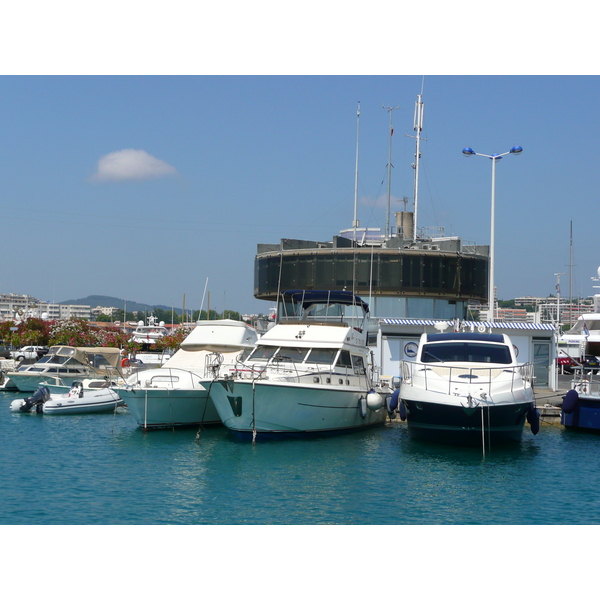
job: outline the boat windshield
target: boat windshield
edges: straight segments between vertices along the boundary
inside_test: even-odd
[[[53,354],[49,354],[51,355],[46,355],[41,358],[37,361],[38,364],[43,363],[51,362],[53,363],[57,362],[56,358],[58,358]]]
[[[511,364],[512,362],[510,351],[506,345],[494,344],[485,344],[470,342],[450,342],[446,343],[426,344],[421,351],[421,360],[423,363],[446,362],[465,362],[482,363]]]
[[[585,334],[584,325],[587,327],[588,331],[600,331],[600,320],[594,319],[578,319],[574,325],[570,330],[565,333],[570,334]]]
[[[254,350],[247,360],[252,361],[267,361],[274,356],[278,348],[274,346],[270,346],[258,345]]]
[[[278,360],[284,362],[296,362],[300,363],[303,362],[309,349],[303,348],[285,347],[281,347],[278,352],[274,360]]]

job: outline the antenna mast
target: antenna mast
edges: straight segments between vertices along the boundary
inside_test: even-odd
[[[400,109],[400,106],[394,107],[389,107],[383,106],[383,108],[389,112],[390,121],[389,128],[390,132],[389,139],[388,162],[387,167],[388,176],[387,189],[387,203],[386,226],[386,240],[390,240],[390,223],[391,201],[391,169],[393,165],[391,161],[392,153],[392,138],[393,134],[392,111],[395,110]]]
[[[420,152],[420,147],[421,135],[423,124],[423,119],[424,105],[422,101],[422,94],[418,94],[415,106],[414,123],[414,130],[416,133],[416,145],[415,162],[413,166],[415,170],[414,193],[414,213],[413,236],[413,241],[416,242],[417,236],[418,197],[418,187]]]

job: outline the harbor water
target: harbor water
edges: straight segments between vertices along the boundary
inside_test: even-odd
[[[537,437],[526,426],[520,444],[488,449],[484,454],[481,448],[454,448],[411,440],[405,423],[398,421],[363,432],[317,439],[260,441],[255,444],[236,441],[223,427],[142,432],[125,407],[103,414],[60,416],[12,413],[8,404],[20,394],[0,394],[0,463],[3,467],[0,482],[0,523],[6,525],[440,525],[589,525],[600,524],[600,435],[565,430],[558,422],[542,422]]]

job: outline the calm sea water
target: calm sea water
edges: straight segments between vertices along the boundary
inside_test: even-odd
[[[405,423],[396,423],[369,431],[330,438],[259,442],[255,445],[235,441],[224,428],[204,429],[196,440],[197,429],[158,431],[143,434],[126,408],[105,415],[55,416],[10,413],[9,404],[16,394],[0,394],[0,464],[0,524],[148,524],[236,524],[338,524],[405,525],[600,524],[600,435],[567,431],[557,424],[543,423],[536,437],[526,427],[521,444],[489,451],[484,458],[480,449],[456,449],[410,440]]]

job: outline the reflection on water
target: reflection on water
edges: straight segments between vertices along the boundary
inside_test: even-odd
[[[545,423],[536,437],[524,431],[522,443],[483,451],[476,448],[453,448],[410,439],[405,423],[390,424],[364,432],[333,437],[248,443],[236,441],[223,426],[203,429],[197,441],[197,429],[141,432],[126,409],[104,415],[56,416],[13,414],[8,409],[12,395],[0,395],[0,460],[2,464],[0,523],[139,524],[509,524],[599,523],[596,497],[600,484],[600,470],[596,464],[600,436],[578,434]]]

